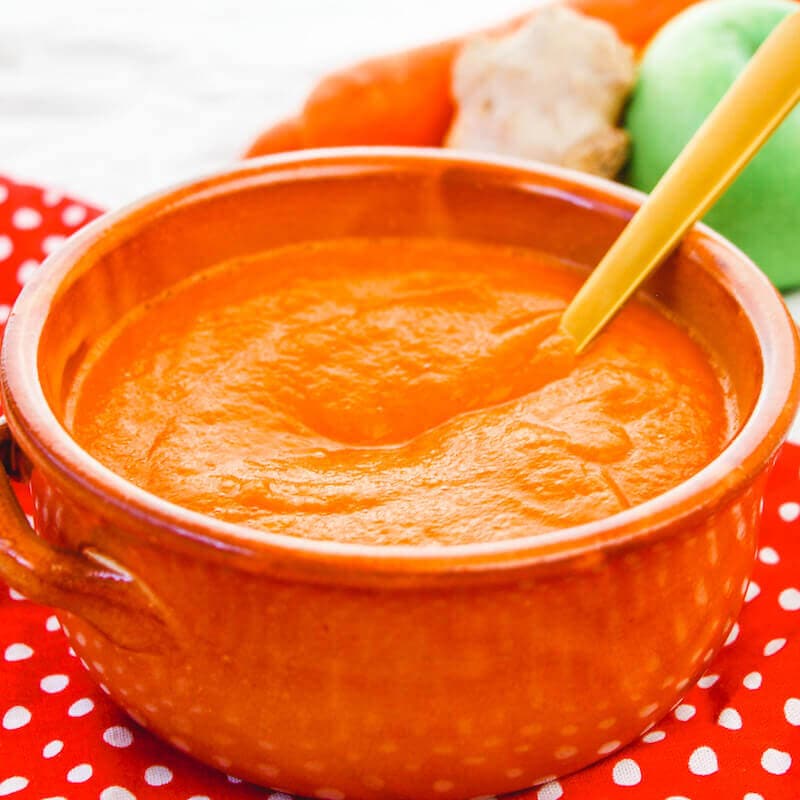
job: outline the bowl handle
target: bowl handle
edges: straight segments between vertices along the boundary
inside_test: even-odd
[[[166,615],[154,598],[137,583],[132,576],[116,565],[112,568],[107,560],[101,563],[84,554],[58,548],[36,534],[18,503],[9,479],[8,466],[13,445],[5,418],[0,415],[0,579],[33,601],[73,613],[96,628],[115,645],[138,652],[160,651],[168,646],[174,649],[176,640],[170,634]]]

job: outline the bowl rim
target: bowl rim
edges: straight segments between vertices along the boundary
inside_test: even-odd
[[[201,548],[219,557],[236,556],[259,559],[262,566],[288,564],[320,579],[337,579],[343,571],[368,577],[454,576],[552,564],[613,550],[702,519],[748,486],[768,465],[787,434],[800,398],[797,330],[778,292],[746,255],[706,226],[696,225],[682,245],[706,250],[718,269],[713,276],[732,295],[752,327],[760,349],[763,381],[751,415],[721,453],[700,471],[663,494],[606,518],[552,532],[490,542],[452,545],[376,545],[305,539],[225,522],[179,506],[139,488],[100,463],[76,443],[51,410],[38,379],[38,352],[41,333],[61,282],[81,260],[132,235],[156,215],[205,198],[264,184],[271,176],[310,167],[355,168],[361,175],[366,168],[451,167],[487,170],[544,190],[549,186],[575,202],[600,202],[628,214],[645,198],[642,193],[607,180],[535,162],[430,148],[357,147],[300,151],[246,161],[146,196],[88,224],[45,260],[44,265],[24,287],[9,316],[0,356],[0,377],[4,406],[14,440],[33,464],[131,531],[133,522],[147,530],[147,539],[169,547]],[[128,233],[115,239],[121,228]]]

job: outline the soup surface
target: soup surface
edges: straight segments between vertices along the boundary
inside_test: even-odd
[[[556,331],[560,314],[584,277],[566,264],[532,251],[485,244],[432,239],[339,239],[291,246],[205,271],[130,312],[90,351],[71,391],[66,422],[77,441],[110,469],[164,499],[214,517],[268,531],[316,539],[389,544],[450,544],[495,540],[545,532],[605,517],[659,494],[696,472],[720,452],[734,428],[732,404],[708,353],[679,325],[644,302],[631,302],[586,352],[577,358]]]

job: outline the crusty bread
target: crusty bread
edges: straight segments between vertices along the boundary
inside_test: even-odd
[[[615,126],[635,80],[635,64],[632,50],[621,41],[611,26],[560,6],[545,7],[516,32],[499,38],[477,37],[467,42],[454,63],[453,90],[458,109],[446,139],[445,146],[524,157],[565,166],[608,177],[614,177],[626,160],[628,148],[627,133]]]

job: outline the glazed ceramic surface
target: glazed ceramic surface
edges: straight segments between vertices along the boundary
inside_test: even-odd
[[[165,193],[101,219],[69,242],[25,289],[8,323],[2,357],[3,397],[9,420],[3,439],[5,468],[31,485],[36,507],[34,535],[3,480],[0,576],[31,598],[60,607],[71,642],[96,678],[134,718],[179,748],[226,771],[268,786],[319,798],[464,798],[516,790],[579,768],[621,747],[660,718],[707,665],[734,625],[752,567],[765,476],[798,405],[797,347],[794,328],[777,293],[745,257],[706,229],[697,229],[646,288],[691,325],[712,350],[730,377],[744,425],[724,452],[699,474],[658,498],[608,519],[561,532],[496,543],[437,548],[359,546],[282,537],[233,526],[167,504],[117,477],[76,446],[59,422],[73,375],[88,347],[123,313],[180,279],[215,263],[289,242],[353,235],[422,234],[528,245],[588,267],[596,263],[640,201],[639,195],[607,183],[530,165],[422,151],[344,150],[301,154],[254,162]]]

